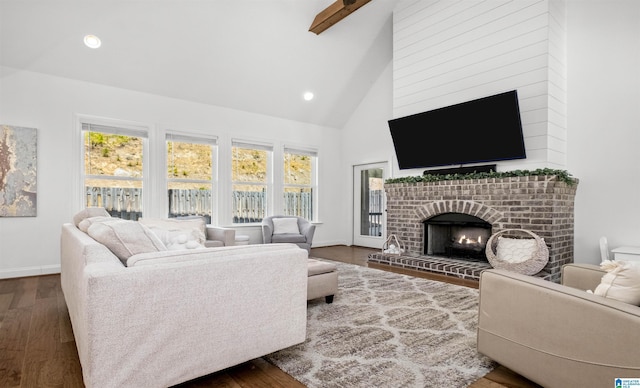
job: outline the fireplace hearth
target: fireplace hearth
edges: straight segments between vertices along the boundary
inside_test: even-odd
[[[574,205],[577,183],[570,185],[553,175],[536,175],[500,178],[467,179],[430,182],[409,182],[385,184],[387,207],[387,233],[396,235],[405,246],[405,253],[399,255],[376,253],[369,255],[370,262],[426,271],[467,279],[477,280],[484,269],[491,268],[485,257],[480,260],[480,251],[484,257],[483,246],[491,235],[505,229],[522,229],[529,230],[543,238],[549,249],[549,261],[542,271],[535,275],[559,283],[561,267],[565,264],[573,262],[574,227]]]

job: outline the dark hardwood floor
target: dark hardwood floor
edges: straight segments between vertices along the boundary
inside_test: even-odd
[[[68,388],[83,387],[82,374],[68,313],[61,289],[59,274],[11,279],[0,279],[0,387],[63,387]],[[303,388],[303,384],[262,359],[256,359],[231,368],[184,383],[178,387],[284,388]],[[332,246],[312,249],[311,256],[367,266],[367,255],[374,250],[360,247]],[[500,367],[472,384],[471,388],[499,388],[540,387],[504,368]],[[377,264],[376,268],[465,285],[477,288],[477,283],[460,281],[431,275],[419,271],[401,270]]]

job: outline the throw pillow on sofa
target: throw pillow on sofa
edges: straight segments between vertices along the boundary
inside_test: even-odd
[[[636,263],[614,260],[606,260],[601,263],[600,268],[608,272],[602,278],[600,283],[593,292],[594,294],[628,303],[634,305],[640,305],[640,265]]]
[[[87,230],[88,235],[108,248],[124,263],[131,256],[142,253],[162,251],[166,251],[167,249],[154,233],[147,227],[139,222],[119,219],[93,223]]]
[[[101,216],[102,217],[110,217],[110,214],[102,207],[88,207],[76,213],[73,217],[73,222],[76,227],[79,227],[80,223],[84,220],[88,218]]]
[[[169,250],[191,249],[198,248],[204,248],[204,243],[206,239],[205,231],[206,223],[203,218],[186,219],[158,218],[141,218],[137,221],[150,228]]]
[[[98,222],[102,222],[112,220],[118,219],[120,218],[115,218],[108,216],[97,216],[93,217],[89,217],[82,220],[77,226],[79,229],[85,233],[87,233],[89,227],[93,224]]]

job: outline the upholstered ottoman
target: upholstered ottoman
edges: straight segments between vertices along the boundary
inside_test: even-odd
[[[336,265],[328,262],[312,259],[308,259],[308,273],[307,296],[307,300],[318,298],[324,296],[326,303],[332,303],[334,296],[337,292],[338,286],[338,274]]]

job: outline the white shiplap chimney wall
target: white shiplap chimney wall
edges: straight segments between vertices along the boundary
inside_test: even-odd
[[[393,50],[393,118],[400,117],[516,89],[519,97],[527,159],[497,163],[499,170],[549,168],[565,169],[566,159],[566,21],[564,0],[472,0],[401,0],[394,11]]]

